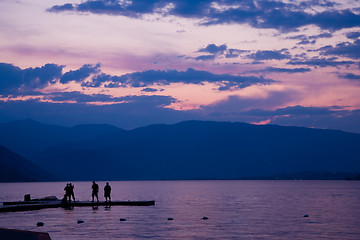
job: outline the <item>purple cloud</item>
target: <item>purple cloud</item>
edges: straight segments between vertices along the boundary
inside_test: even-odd
[[[48,9],[49,12],[61,12],[65,11],[86,12],[97,14],[120,15],[135,18],[139,18],[146,14],[161,13],[165,15],[171,15],[186,18],[193,18],[202,19],[204,25],[237,23],[238,24],[247,24],[256,28],[271,28],[286,32],[295,30],[300,27],[312,24],[324,29],[331,31],[360,26],[360,16],[356,13],[349,9],[339,10],[334,9],[335,4],[328,1],[320,1],[302,2],[297,4],[293,2],[288,3],[270,0],[268,1],[242,0],[226,1],[220,0],[200,0],[196,1],[188,0],[154,0],[150,1],[144,0],[123,1],[117,0],[89,0],[79,3],[67,3],[63,5],[56,5]],[[311,10],[319,6],[329,8],[332,10],[312,13],[306,10]],[[172,8],[164,10],[172,2]],[[223,7],[221,10],[215,7],[216,4]]]
[[[0,63],[0,93],[7,93],[16,92],[21,87],[23,91],[31,89],[41,88],[53,83],[62,76],[62,70],[64,66],[53,64],[46,64],[41,67],[21,69],[11,64],[4,63]]]
[[[292,57],[284,50],[272,50],[274,51],[269,50],[261,51],[260,50],[255,53],[248,55],[249,58],[259,61],[260,60],[276,60],[289,59]]]

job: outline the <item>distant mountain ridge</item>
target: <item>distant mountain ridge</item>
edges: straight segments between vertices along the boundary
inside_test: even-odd
[[[75,133],[79,129],[73,128],[46,126],[52,130],[45,134],[41,132],[35,137],[27,131],[28,137],[18,136],[23,143],[28,139],[35,139],[30,145],[34,145],[30,155],[30,160],[55,175],[59,176],[63,179],[82,180],[148,180],[171,179],[252,179],[267,176],[291,176],[287,174],[305,171],[320,172],[326,171],[333,172],[360,172],[360,134],[349,133],[335,130],[325,130],[296,127],[284,127],[273,125],[265,125],[261,126],[242,123],[198,121],[187,121],[171,125],[152,125],[131,130],[123,130],[112,126],[100,127],[96,125],[85,126],[84,135]],[[35,146],[43,142],[39,136],[46,136],[46,145]],[[21,150],[21,144],[17,144],[14,137],[12,144]],[[31,132],[41,131],[42,127],[38,127]],[[0,137],[0,145],[7,141]],[[100,130],[94,132],[93,128]]]
[[[0,182],[16,182],[23,181],[21,182],[34,181],[47,181],[54,180],[53,176],[41,169],[33,163],[29,161],[8,149],[0,145]]]
[[[123,130],[111,125],[101,124],[89,124],[79,125],[72,127],[68,127],[46,124],[40,123],[30,119],[15,121],[0,124],[0,145],[6,146],[6,147],[27,158],[30,158],[34,155],[50,147],[69,142],[83,141],[89,139]]]

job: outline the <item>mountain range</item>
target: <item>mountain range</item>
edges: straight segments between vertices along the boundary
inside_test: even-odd
[[[8,149],[0,145],[0,182],[17,182],[40,181],[50,181],[55,179],[51,175],[43,170],[33,163],[15,153]]]
[[[243,123],[196,121],[188,121],[170,125],[152,125],[131,130],[125,130],[109,125],[81,125],[73,127],[66,127],[44,124],[28,120],[0,124],[0,144],[18,153],[54,176],[58,179],[70,180],[138,180],[181,179],[249,179],[288,174],[305,171],[352,172],[360,172],[360,134],[351,133],[334,130],[327,130],[296,127],[285,127],[273,125],[255,125]]]

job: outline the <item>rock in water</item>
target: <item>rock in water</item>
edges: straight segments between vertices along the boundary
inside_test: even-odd
[[[42,222],[37,222],[37,226],[44,226],[44,223]]]
[[[118,220],[122,221],[126,221],[126,219],[125,218],[121,218]]]

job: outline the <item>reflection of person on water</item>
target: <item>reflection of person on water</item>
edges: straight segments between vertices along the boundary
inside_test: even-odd
[[[75,202],[74,189],[74,185],[71,184],[71,183],[69,184],[70,194],[69,199],[72,197]]]
[[[98,194],[99,188],[98,184],[95,183],[95,181],[93,181],[92,188],[92,202],[94,202],[94,197],[96,197],[97,201],[98,202],[99,202],[98,198]]]
[[[111,197],[110,195],[111,191],[111,187],[107,181],[106,184],[104,188],[104,193],[105,201],[106,203],[108,198],[109,198],[109,202],[111,202]]]

